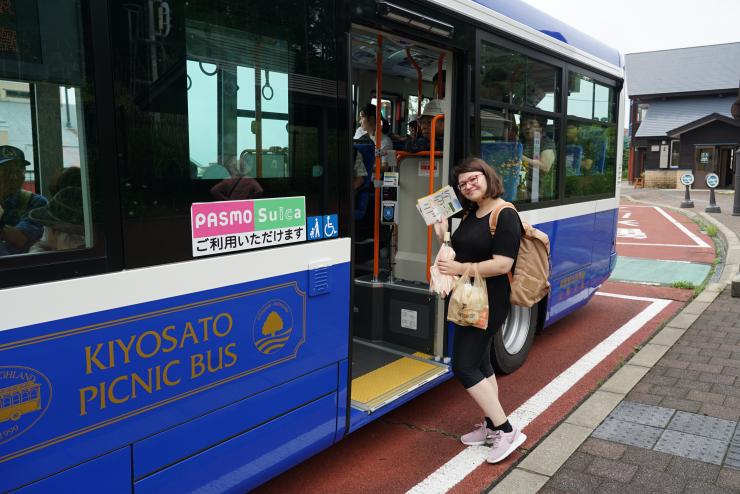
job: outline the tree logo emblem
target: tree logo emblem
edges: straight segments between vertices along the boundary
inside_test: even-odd
[[[292,312],[288,304],[281,300],[270,300],[259,310],[253,329],[253,337],[255,346],[259,352],[267,355],[271,355],[280,351],[289,341],[293,331],[293,319]]]

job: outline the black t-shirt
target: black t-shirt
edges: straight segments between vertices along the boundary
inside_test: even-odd
[[[451,237],[452,247],[456,253],[455,260],[459,262],[482,262],[490,259],[496,255],[508,257],[516,260],[518,254],[521,237],[521,225],[517,212],[510,208],[504,208],[499,215],[495,235],[490,236],[489,218],[492,212],[481,218],[477,218],[475,212],[469,213]],[[497,331],[508,315],[510,307],[510,287],[507,274],[486,278],[489,303],[489,330]]]

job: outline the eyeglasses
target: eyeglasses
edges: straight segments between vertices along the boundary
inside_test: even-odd
[[[465,181],[460,182],[457,184],[457,188],[462,191],[463,190],[478,183],[478,178],[484,174],[480,173],[478,174],[472,176],[472,177]]]

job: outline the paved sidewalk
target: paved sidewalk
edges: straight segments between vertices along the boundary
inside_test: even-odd
[[[727,249],[724,269],[719,283],[712,283],[645,345],[493,488],[491,492],[508,494],[541,492],[546,493],[581,492],[591,493],[698,492],[740,492],[740,334],[740,299],[730,297],[730,283],[740,268],[740,242],[736,233],[740,222],[730,215],[708,215],[699,207],[690,216],[700,214],[702,221],[716,224]],[[662,191],[649,191],[638,197],[623,188],[623,195],[665,207],[676,207],[662,197]]]

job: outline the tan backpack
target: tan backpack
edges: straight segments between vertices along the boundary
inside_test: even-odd
[[[519,250],[516,260],[513,275],[510,271],[508,275],[511,288],[510,300],[513,305],[531,307],[544,298],[550,291],[550,284],[548,280],[551,266],[550,259],[550,245],[548,235],[524,222],[520,219],[522,226],[522,233]],[[498,217],[501,211],[506,208],[517,209],[510,203],[506,202],[495,209],[490,216],[490,230],[492,237],[495,233]]]

